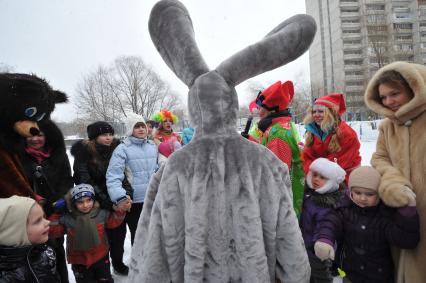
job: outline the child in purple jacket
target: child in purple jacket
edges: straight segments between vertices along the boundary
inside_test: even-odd
[[[396,209],[385,206],[380,200],[377,190],[379,186],[381,176],[376,169],[366,166],[361,166],[351,172],[349,179],[349,195],[345,197],[334,212],[329,214],[321,225],[319,233],[319,238],[314,247],[316,256],[323,260],[334,258],[334,246],[336,240],[340,247],[337,262],[340,267],[342,276],[346,276],[343,282],[384,282],[389,283],[394,282],[394,267],[391,254],[390,245],[396,246],[403,249],[410,249],[415,248],[419,241],[419,219],[417,214],[415,198],[412,199],[406,207]]]
[[[318,158],[311,163],[306,179],[300,225],[311,267],[311,282],[331,283],[333,279],[331,272],[331,260],[322,261],[315,255],[314,248],[315,242],[319,239],[318,235],[320,225],[324,220],[328,214],[332,213],[337,204],[344,194],[345,188],[344,183],[346,172],[336,163],[324,158]]]

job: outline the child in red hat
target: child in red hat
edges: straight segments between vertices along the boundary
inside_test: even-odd
[[[361,157],[359,152],[360,144],[356,132],[340,118],[345,111],[346,107],[343,94],[339,93],[332,93],[316,99],[313,106],[309,109],[304,121],[306,130],[305,139],[305,145],[302,153],[302,157],[304,162],[304,171],[307,173],[312,162],[316,159],[322,157],[338,163],[347,173],[346,182],[350,172],[361,164]]]
[[[293,203],[296,214],[300,215],[303,198],[304,175],[303,168],[298,145],[299,138],[293,122],[291,120],[291,115],[288,107],[291,102],[294,95],[294,87],[292,81],[286,81],[284,84],[280,80],[267,88],[257,96],[255,102],[259,112],[260,121],[258,122],[259,138],[260,143],[269,149],[282,161],[287,164],[289,169],[292,183],[293,197]]]

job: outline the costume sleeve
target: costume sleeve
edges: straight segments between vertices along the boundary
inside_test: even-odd
[[[309,169],[311,164],[317,157],[312,147],[313,146],[308,146],[306,144],[302,153],[303,164],[305,176],[309,171]]]
[[[346,178],[348,178],[351,171],[357,167],[361,165],[361,158],[359,150],[360,150],[360,143],[357,135],[355,131],[347,125],[346,131],[343,134],[339,139],[340,147],[341,145],[341,150],[336,154],[337,162],[347,173]]]
[[[390,159],[388,151],[386,144],[385,137],[382,123],[379,128],[379,134],[376,145],[376,151],[373,155],[371,161],[372,166],[378,170],[382,176],[378,191],[381,198],[384,202],[386,204],[393,207],[403,207],[408,204],[408,200],[404,192],[404,186],[411,188],[413,187],[410,181],[402,175],[402,172],[398,168],[394,167]]]
[[[108,193],[112,201],[115,202],[120,199],[126,196],[126,191],[123,187],[123,181],[125,177],[125,172],[124,174],[126,163],[127,157],[124,150],[125,144],[120,144],[114,151],[110,160],[108,168],[106,174],[106,180]]]
[[[277,138],[273,138],[267,143],[266,147],[272,151],[276,156],[288,166],[289,170],[291,169],[292,159],[292,152],[290,147],[287,142],[286,142],[281,139]]]
[[[82,143],[82,140],[73,145],[71,149],[71,153],[74,157],[73,170],[74,174],[73,175],[73,180],[76,185],[84,183],[93,184],[92,178],[89,173],[88,164],[90,156],[87,146]]]
[[[390,221],[386,229],[385,233],[388,240],[391,244],[397,247],[404,249],[414,249],[417,245],[420,239],[419,217],[415,207],[405,207],[403,208],[399,208],[396,212],[395,210],[393,221]]]
[[[62,172],[65,174],[60,178],[60,182],[58,187],[56,188],[52,188],[55,190],[55,194],[51,200],[55,201],[63,197],[73,186],[73,179],[71,173],[71,169],[68,157],[66,153],[64,151],[64,157],[63,155],[64,162],[61,163],[62,169],[58,172]]]

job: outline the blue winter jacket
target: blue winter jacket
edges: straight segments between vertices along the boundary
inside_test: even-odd
[[[110,160],[106,175],[108,193],[112,201],[114,202],[126,196],[126,190],[121,186],[125,175],[130,183],[133,190],[133,197],[132,199],[134,203],[140,203],[144,202],[146,190],[151,176],[154,172],[157,166],[157,157],[158,153],[157,148],[153,141],[146,139],[139,139],[129,135],[114,151]]]

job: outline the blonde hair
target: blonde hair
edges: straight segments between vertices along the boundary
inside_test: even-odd
[[[339,128],[337,127],[340,122],[340,116],[337,110],[333,108],[326,107],[324,110],[324,118],[319,126],[323,132],[328,132],[332,135],[328,147],[328,151],[331,153],[335,153],[340,151],[341,147],[338,141],[340,134]],[[306,131],[305,136],[305,146],[310,147],[312,146],[314,141],[312,132]],[[312,107],[307,109],[307,114],[303,121],[305,125],[312,123],[314,120],[312,114]]]

